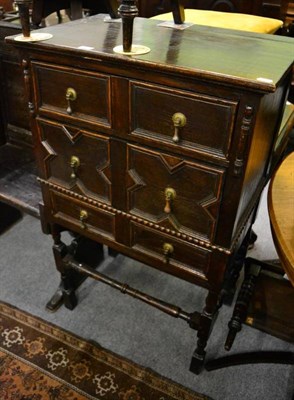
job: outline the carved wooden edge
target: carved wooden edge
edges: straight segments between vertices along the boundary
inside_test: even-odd
[[[80,200],[84,202],[110,212],[114,214],[121,215],[135,222],[174,236],[178,238],[205,248],[218,251],[225,254],[230,255],[232,254],[232,251],[221,247],[213,245],[209,243],[175,231],[161,226],[153,223],[142,218],[132,215],[120,210],[118,210],[108,205],[76,193],[38,177],[37,180],[42,184],[48,186],[58,192],[62,193]]]
[[[158,225],[139,217],[132,215],[120,210],[118,210],[108,205],[89,198],[76,193],[38,177],[37,176],[37,180],[42,184],[48,186],[56,191],[78,199],[84,202],[110,212],[114,214],[121,215],[138,223],[160,231],[197,245],[204,247],[211,250],[215,250],[228,255],[232,255],[234,252],[240,238],[241,237],[249,219],[253,212],[256,208],[258,204],[260,196],[258,196],[253,200],[252,204],[249,208],[244,220],[245,221],[237,233],[234,241],[230,249],[227,249],[220,246],[216,246],[206,242],[167,228]],[[262,192],[268,181],[265,179],[261,186],[260,193]]]
[[[29,66],[29,63],[27,59],[23,59],[22,62],[23,71],[24,79],[25,91],[27,99],[28,106],[28,110],[31,117],[34,117],[35,113],[34,103],[33,103],[32,99],[31,82],[31,78]]]
[[[236,157],[234,163],[234,169],[233,173],[236,177],[241,175],[244,163],[244,154],[249,134],[251,127],[253,115],[253,107],[247,105],[243,114],[242,122],[241,127],[241,132],[239,142],[238,144]]]

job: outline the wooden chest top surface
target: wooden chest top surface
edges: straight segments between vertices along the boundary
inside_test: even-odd
[[[132,68],[138,68],[161,71],[168,73],[216,81],[236,86],[247,87],[268,92],[274,91],[277,85],[293,63],[294,55],[294,39],[279,36],[250,33],[195,25],[183,30],[174,29],[159,26],[157,21],[140,18],[135,19],[134,26],[133,43],[148,46],[151,50],[148,54],[137,56],[128,56],[115,54],[112,48],[122,44],[121,22],[106,23],[100,15],[42,29],[38,32],[46,31],[53,34],[53,38],[45,41],[36,43],[22,42],[15,42],[11,36],[7,41],[23,48],[38,50],[60,52],[83,58],[119,63],[123,66],[127,66],[131,64]]]

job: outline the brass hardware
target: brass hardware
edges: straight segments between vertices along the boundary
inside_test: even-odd
[[[179,133],[180,129],[181,128],[185,126],[187,120],[185,115],[181,113],[177,112],[172,116],[172,120],[175,128],[174,135],[172,139],[174,143],[178,143],[180,139],[179,137]]]
[[[75,179],[77,177],[76,174],[77,170],[80,165],[80,161],[78,157],[74,156],[72,156],[70,162],[70,166],[72,170],[72,172],[70,176],[71,179]]]
[[[165,191],[165,197],[166,203],[164,208],[164,212],[168,214],[171,213],[172,209],[171,208],[173,200],[176,198],[176,191],[172,188],[166,188]]]
[[[66,110],[69,115],[71,115],[72,114],[71,101],[75,101],[77,98],[77,94],[75,90],[76,89],[71,88],[67,88],[66,93],[66,100],[68,104],[67,110]]]
[[[165,258],[165,262],[168,263],[169,261],[170,256],[173,254],[174,250],[174,248],[172,244],[168,243],[164,243],[163,246],[163,253]]]
[[[82,225],[82,228],[85,229],[86,227],[85,221],[87,220],[88,216],[88,214],[86,210],[82,210],[81,209],[79,218]]]

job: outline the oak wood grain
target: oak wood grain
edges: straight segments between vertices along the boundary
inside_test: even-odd
[[[293,286],[294,286],[294,151],[289,155],[288,155],[277,170],[271,181],[268,194],[268,199],[269,213],[273,237],[277,251],[283,266]]]

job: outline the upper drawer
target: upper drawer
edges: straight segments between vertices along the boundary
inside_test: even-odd
[[[110,99],[110,77],[106,75],[89,72],[85,73],[84,71],[78,69],[32,62],[32,67],[34,80],[36,100],[39,113],[57,118],[66,116],[70,120],[88,122],[101,127],[110,128],[111,124]]]
[[[204,153],[227,159],[230,144],[233,131],[237,108],[237,102],[210,96],[186,92],[178,90],[172,90],[167,88],[135,82],[130,83],[131,100],[130,123],[131,131],[131,135],[144,141],[148,140],[157,145],[164,144],[176,151],[180,149],[190,153],[194,152]]]

